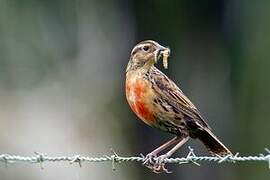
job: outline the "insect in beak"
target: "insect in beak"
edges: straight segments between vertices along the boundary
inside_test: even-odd
[[[163,59],[163,65],[166,70],[168,67],[168,58],[170,54],[170,49],[168,47],[164,47],[160,45],[159,46],[157,52],[156,50],[155,63],[159,62],[158,61],[161,57],[162,55]]]

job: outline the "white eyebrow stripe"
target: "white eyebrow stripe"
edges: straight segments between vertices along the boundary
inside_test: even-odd
[[[136,47],[139,48],[149,45],[148,46],[152,45],[149,43],[144,43],[146,44],[141,44]]]

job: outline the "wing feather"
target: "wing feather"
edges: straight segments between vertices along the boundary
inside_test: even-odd
[[[182,113],[187,116],[191,119],[198,120],[201,125],[210,129],[209,125],[207,124],[200,114],[198,110],[195,106],[180,89],[177,85],[164,74],[156,68],[154,68],[156,67],[152,68],[152,72],[149,74],[153,75],[150,78],[153,84],[153,88],[156,92],[156,93],[160,94],[160,97],[163,97],[163,101],[164,100],[173,107],[175,112],[178,113]]]

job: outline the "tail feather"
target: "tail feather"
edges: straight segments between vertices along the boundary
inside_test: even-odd
[[[224,156],[228,155],[232,155],[231,151],[224,145],[219,140],[209,129],[204,128],[204,130],[200,131],[199,135],[197,136],[199,140],[201,140],[208,150],[210,154],[215,155]]]

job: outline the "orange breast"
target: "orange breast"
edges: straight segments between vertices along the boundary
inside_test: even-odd
[[[153,114],[153,109],[151,101],[152,96],[152,92],[151,87],[146,81],[142,79],[138,79],[134,80],[127,79],[126,82],[126,94],[127,100],[131,108],[136,115],[146,123],[150,125],[154,123],[155,122],[155,118]]]

